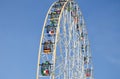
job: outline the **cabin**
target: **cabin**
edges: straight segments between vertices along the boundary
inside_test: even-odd
[[[85,75],[86,77],[90,77],[91,75],[91,70],[92,69],[89,68],[85,69]]]
[[[43,44],[43,52],[47,54],[49,54],[51,52],[53,45],[51,44],[53,44],[51,40],[47,40],[49,41],[45,41]]]
[[[45,61],[47,62],[40,64],[41,68],[41,75],[44,76],[50,76],[51,70],[51,65],[52,65],[49,61]]]

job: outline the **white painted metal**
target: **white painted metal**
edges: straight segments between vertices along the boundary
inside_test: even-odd
[[[40,66],[39,68],[40,61],[41,49],[42,45],[41,47],[42,44],[44,32],[45,26],[48,18],[48,14],[49,14],[51,9],[52,9],[52,6],[56,3],[54,2],[49,9],[49,10],[46,16],[45,21],[43,27],[41,37],[40,42],[39,46],[40,45],[39,47],[38,60],[37,68],[36,79],[39,79],[39,72]]]
[[[46,31],[45,33],[46,29],[45,27],[50,23],[49,13],[50,14],[54,9],[53,5],[58,4],[58,2],[54,2],[50,8],[46,16],[42,31],[42,35],[41,35],[39,51],[38,56],[37,72],[36,79],[94,79],[93,76],[93,67],[91,57],[90,45],[89,43],[88,36],[86,28],[86,25],[81,11],[79,7],[75,1],[73,0],[66,0],[66,2],[62,2],[65,4],[61,7],[61,12],[59,15],[57,23],[56,32],[54,37],[48,37]],[[53,64],[51,70],[50,75],[48,76],[42,76],[40,70],[40,64],[46,61],[47,61],[48,61]],[[53,51],[50,52],[50,54],[45,54],[42,49],[43,49],[42,43],[46,41],[49,40],[54,41],[53,47]],[[91,76],[86,76],[85,70],[89,69],[91,74],[89,75]],[[87,59],[87,63],[85,63],[85,56]],[[79,28],[77,28],[77,23],[79,26]],[[73,11],[74,10],[76,11]]]

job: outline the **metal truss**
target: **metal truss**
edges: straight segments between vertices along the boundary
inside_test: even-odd
[[[41,35],[39,51],[38,57],[37,72],[36,79],[94,79],[93,76],[93,67],[91,58],[92,58],[91,54],[89,41],[88,38],[88,34],[86,29],[86,25],[81,11],[77,3],[73,0],[60,0],[58,1],[53,3],[49,9],[45,19],[42,31],[42,35]],[[46,63],[47,61],[47,65]]]

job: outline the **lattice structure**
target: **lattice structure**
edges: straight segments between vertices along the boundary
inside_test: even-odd
[[[53,3],[50,8],[46,16],[44,23],[41,37],[40,41],[40,45],[38,57],[37,74],[36,79],[94,79],[93,76],[93,69],[91,57],[90,44],[89,45],[88,34],[86,29],[86,25],[81,11],[77,3],[73,0],[60,0],[58,1]]]

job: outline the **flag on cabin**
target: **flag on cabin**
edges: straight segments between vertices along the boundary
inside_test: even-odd
[[[54,35],[54,30],[52,30],[50,31],[49,32],[50,35]]]

